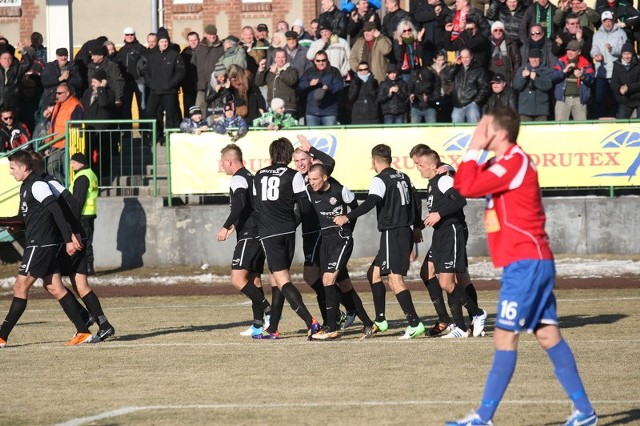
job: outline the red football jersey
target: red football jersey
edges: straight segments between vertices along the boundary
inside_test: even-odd
[[[532,159],[517,145],[513,144],[502,156],[493,158],[484,164],[477,164],[478,151],[467,151],[454,179],[454,187],[465,197],[487,197],[487,202],[484,219],[490,253],[495,266],[502,267],[519,260],[530,259],[554,259],[545,229],[545,216],[538,179],[538,174]]]

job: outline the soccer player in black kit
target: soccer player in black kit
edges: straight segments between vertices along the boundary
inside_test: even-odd
[[[33,169],[33,160],[27,151],[19,151],[9,156],[11,174],[17,181],[22,182],[20,190],[20,211],[25,225],[25,238],[27,245],[14,286],[14,296],[8,313],[0,328],[0,348],[5,347],[9,335],[26,308],[29,289],[38,278],[42,278],[44,286],[52,296],[56,298],[69,318],[76,327],[77,333],[64,345],[74,345],[93,342],[93,337],[78,311],[75,299],[62,284],[57,258],[57,251],[64,248],[70,256],[82,248],[78,236],[73,235],[71,228],[65,220],[64,215],[48,185]]]
[[[426,149],[416,152],[416,165],[422,177],[429,179],[427,191],[427,204],[429,213],[423,221],[424,225],[433,227],[432,246],[433,260],[435,271],[439,276],[440,285],[449,295],[456,299],[466,307],[472,316],[473,337],[481,336],[487,315],[486,311],[481,310],[461,285],[456,285],[456,273],[464,273],[467,269],[465,217],[463,211],[466,201],[453,187],[453,178],[446,174],[440,174],[437,170],[441,163],[438,153],[434,150]],[[451,309],[456,327],[442,338],[463,338],[468,336],[467,328],[464,318],[461,314],[461,310]]]
[[[264,252],[258,238],[258,217],[253,205],[252,196],[254,175],[243,166],[243,157],[241,149],[236,144],[229,144],[221,150],[221,165],[227,175],[232,175],[230,186],[230,212],[222,227],[217,234],[217,241],[225,241],[231,233],[235,231],[237,236],[237,243],[233,253],[231,277],[231,282],[234,287],[244,294],[252,301],[253,323],[248,330],[241,332],[245,336],[254,336],[261,335],[264,329],[269,326],[264,324],[270,313],[270,306],[264,296],[261,280],[265,259]],[[274,291],[281,292],[278,288],[274,286]]]
[[[291,161],[294,149],[292,144],[287,138],[280,138],[273,141],[269,147],[271,165],[258,171],[254,177],[253,188],[254,205],[258,213],[258,231],[272,278],[292,308],[307,325],[309,339],[320,330],[320,325],[312,316],[306,307],[299,291],[291,282],[289,271],[295,251],[295,235],[297,224],[294,208],[297,203],[302,212],[308,212],[311,208],[303,175],[287,166]],[[283,300],[272,300],[271,322],[265,333],[253,337],[278,339],[278,328]]]
[[[407,175],[392,168],[391,147],[380,143],[372,149],[372,165],[377,174],[372,180],[367,198],[359,207],[345,215],[338,216],[333,220],[337,225],[342,226],[377,207],[378,229],[381,233],[379,252],[368,272],[368,278],[371,285],[376,314],[373,332],[384,332],[389,328],[385,315],[385,287],[381,277],[388,276],[388,282],[406,316],[409,325],[400,339],[410,339],[423,335],[426,329],[416,313],[411,295],[404,282],[404,278],[409,270],[410,262],[410,254],[413,242],[413,233],[411,226],[420,226],[419,210],[413,186]]]
[[[339,337],[337,329],[338,299],[338,291],[336,283],[340,274],[346,275],[347,264],[353,249],[353,228],[355,224],[355,220],[340,227],[333,223],[333,217],[345,214],[348,208],[355,209],[358,205],[355,195],[347,188],[343,186],[334,178],[330,178],[326,167],[321,164],[313,164],[308,172],[308,182],[311,189],[309,197],[318,217],[321,234],[321,241],[319,249],[319,259],[326,299],[326,326],[319,332],[313,335],[314,339],[320,340],[335,339]],[[372,335],[373,323],[362,306],[362,301],[349,282],[340,283],[345,298],[350,300],[358,316],[364,324],[363,332],[365,337]]]

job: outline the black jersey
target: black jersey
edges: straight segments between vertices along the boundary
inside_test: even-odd
[[[40,177],[35,173],[31,173],[23,182],[20,189],[20,211],[25,224],[25,238],[28,245],[45,245],[62,243],[71,241],[71,229],[69,225],[65,220],[63,213],[56,201],[56,198],[52,192],[49,185]]]
[[[465,216],[462,208],[466,205],[466,198],[462,197],[453,186],[454,179],[450,176],[445,174],[439,174],[429,180],[427,191],[427,206],[430,213],[438,212],[442,218],[433,226],[436,230],[442,226],[465,222]]]
[[[301,211],[305,213],[309,211],[310,207],[304,179],[302,174],[282,164],[274,164],[258,171],[254,177],[253,188],[254,205],[258,213],[258,227],[260,238],[290,233],[294,232],[298,224],[294,209],[296,202],[301,203]]]
[[[411,182],[409,176],[388,166],[372,179],[367,200],[351,213],[347,215],[349,219],[353,219],[369,211],[375,203],[377,211],[378,230],[383,231],[403,227],[408,227],[414,225],[417,213],[417,204],[415,190]]]
[[[333,178],[329,178],[330,188],[323,192],[314,192],[309,186],[309,196],[311,203],[318,218],[320,226],[323,231],[335,228],[340,228],[332,221],[336,216],[347,215],[347,207],[353,209],[357,206],[357,202],[353,193]],[[353,223],[349,222],[342,227],[343,231],[342,236],[351,235],[353,230]]]
[[[314,208],[311,211],[305,214],[301,214],[301,218],[302,234],[317,233],[321,228],[317,213]],[[310,147],[309,154],[313,159],[321,161],[327,171],[328,175],[330,176],[335,166],[335,160],[329,155],[321,151],[314,147]],[[307,183],[308,179],[306,174],[302,175]],[[308,192],[311,193],[312,189],[308,186]]]
[[[254,238],[258,236],[258,214],[254,207],[252,196],[254,175],[247,169],[243,167],[236,172],[232,177],[230,184],[230,213],[223,226],[228,229],[233,225],[235,226],[238,240],[249,238]]]

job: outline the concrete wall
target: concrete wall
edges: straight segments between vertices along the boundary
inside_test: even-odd
[[[205,206],[163,207],[162,199],[144,198],[100,198],[94,245],[97,267],[107,267],[154,265],[178,265],[193,264],[228,265],[235,242],[235,234],[229,242],[216,242],[216,234],[228,213],[228,205]],[[547,214],[547,228],[555,253],[588,254],[602,253],[621,254],[640,254],[640,223],[637,219],[637,213],[640,207],[640,197],[607,198],[603,197],[544,198]],[[487,256],[486,244],[482,222],[484,202],[480,200],[470,200],[466,212],[470,235],[467,248],[470,256]],[[376,230],[375,210],[359,220],[356,227],[354,257],[374,256],[377,250],[379,234]],[[424,231],[425,243],[419,244],[418,253],[421,257],[426,253],[432,232]],[[295,262],[302,262],[302,251],[298,250]],[[301,247],[300,236],[297,247]]]

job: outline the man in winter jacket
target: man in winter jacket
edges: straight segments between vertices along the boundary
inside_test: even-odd
[[[145,71],[145,78],[148,83],[150,89],[150,93],[147,106],[147,116],[151,119],[157,119],[159,109],[164,109],[166,116],[166,122],[167,128],[178,128],[180,121],[177,109],[178,101],[178,89],[186,71],[185,67],[179,52],[169,48],[169,34],[165,31],[158,31],[158,50],[154,50],[148,55],[147,64]],[[158,129],[162,129],[162,121],[158,120]]]
[[[593,66],[581,53],[580,43],[576,40],[573,40],[568,43],[565,55],[559,58],[556,64],[553,68],[552,80],[555,84],[554,95],[556,100],[555,113],[555,121],[568,121],[570,117],[577,121],[582,121],[587,119],[587,108],[591,95],[591,88],[595,82],[595,74]]]
[[[446,80],[453,82],[454,88],[452,95],[453,108],[452,115],[452,123],[475,123],[479,121],[481,114],[481,108],[486,102],[490,94],[489,85],[489,77],[487,71],[482,67],[475,63],[473,53],[466,48],[461,50],[456,62],[449,75],[445,76]]]

